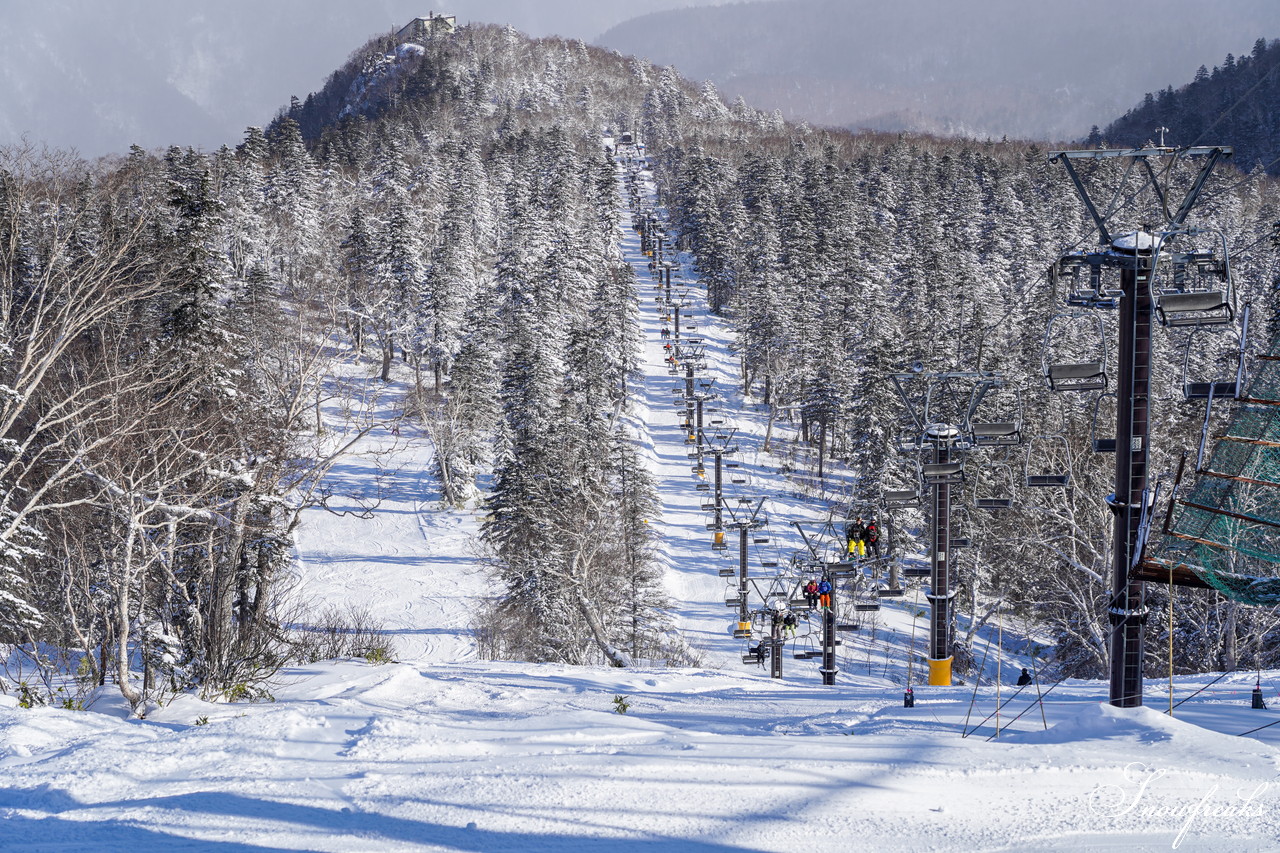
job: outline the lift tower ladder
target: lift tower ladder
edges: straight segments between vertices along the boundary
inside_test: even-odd
[[[1113,556],[1110,616],[1110,704],[1123,708],[1142,705],[1143,624],[1146,614],[1143,585],[1135,570],[1139,560],[1142,527],[1148,508],[1148,473],[1152,319],[1154,314],[1151,278],[1162,259],[1162,246],[1168,238],[1189,233],[1184,223],[1215,165],[1233,152],[1231,148],[1220,146],[1178,148],[1151,146],[1137,149],[1050,151],[1049,161],[1062,163],[1097,229],[1100,248],[1087,256],[1087,262],[1096,273],[1106,266],[1120,270],[1120,303],[1092,305],[1088,307],[1119,307],[1119,324],[1115,489],[1107,501],[1113,512]],[[1100,212],[1073,162],[1079,160],[1127,159],[1121,190],[1137,167],[1146,177],[1132,199],[1150,187],[1157,203],[1153,218],[1162,224],[1153,230],[1144,227],[1126,234],[1112,235],[1109,221],[1116,211]],[[1204,158],[1197,175],[1175,211],[1170,211],[1173,167],[1179,159]],[[1079,263],[1079,253],[1064,255],[1054,267]],[[1152,161],[1163,161],[1158,171]]]

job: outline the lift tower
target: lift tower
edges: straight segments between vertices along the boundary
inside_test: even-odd
[[[991,371],[957,371],[927,372],[919,361],[907,371],[889,374],[909,416],[908,432],[899,442],[899,451],[922,456],[927,452],[929,461],[918,461],[919,485],[930,494],[930,590],[926,597],[930,603],[929,685],[950,687],[953,652],[955,587],[952,582],[953,549],[968,544],[951,535],[953,488],[965,484],[964,453],[981,448],[1019,444],[1018,422],[980,423],[976,417],[986,395],[1005,386],[1003,376]]]
[[[1143,624],[1146,614],[1142,581],[1135,573],[1141,554],[1141,540],[1150,509],[1148,481],[1151,337],[1154,306],[1167,326],[1166,313],[1178,313],[1188,326],[1216,322],[1223,314],[1201,294],[1179,289],[1179,258],[1185,271],[1189,256],[1172,251],[1180,240],[1194,238],[1198,232],[1184,224],[1214,166],[1233,151],[1221,146],[1179,148],[1153,147],[1050,152],[1050,162],[1062,162],[1098,231],[1099,246],[1095,251],[1064,254],[1053,267],[1053,279],[1088,268],[1088,285],[1071,290],[1066,299],[1070,305],[1087,308],[1119,308],[1115,486],[1107,501],[1114,515],[1110,605],[1110,703],[1121,708],[1142,705]],[[1160,222],[1159,228],[1145,224],[1133,231],[1113,236],[1107,223],[1117,209],[1100,212],[1075,166],[1075,161],[1117,159],[1126,161],[1117,200],[1136,173],[1139,186],[1128,196],[1135,199],[1150,189],[1154,198],[1152,219]],[[1178,160],[1198,159],[1199,170],[1176,210],[1170,212],[1171,175]],[[1053,390],[1087,390],[1088,382],[1061,369],[1082,365],[1050,365],[1046,360],[1046,377]],[[1163,267],[1171,269],[1169,288],[1156,287],[1151,278]],[[1118,271],[1119,285],[1107,287],[1102,271]]]

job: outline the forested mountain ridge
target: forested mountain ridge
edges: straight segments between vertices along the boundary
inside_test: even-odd
[[[1075,0],[1061,5],[994,0],[976,4],[936,0],[890,3],[873,0],[773,0],[653,13],[620,24],[600,36],[597,43],[660,63],[675,63],[687,77],[711,80],[731,99],[741,96],[756,108],[780,109],[787,119],[829,126],[1001,139],[1065,140],[1081,138],[1085,129],[1119,114],[1144,91],[1171,79],[1188,79],[1198,64],[1247,47],[1257,38],[1280,32],[1280,8],[1266,0],[1223,0],[1210,11],[1196,0],[1169,0],[1153,15],[1102,0]]]
[[[1027,388],[1027,430],[1062,437],[1055,464],[1069,465],[1079,489],[1037,498],[1004,518],[969,518],[974,537],[988,543],[960,572],[973,614],[1002,599],[1055,638],[1060,671],[1093,676],[1105,667],[1104,504],[1107,460],[1086,453],[1089,409],[1039,391],[1043,325],[1057,303],[1043,269],[1087,230],[1071,187],[1036,146],[811,131],[739,104],[728,108],[711,85],[695,87],[672,70],[565,39],[530,40],[507,28],[473,26],[408,47],[380,37],[269,127],[213,154],[177,149],[93,168],[7,150],[0,185],[0,255],[7,337],[2,355],[0,541],[4,546],[0,590],[9,642],[58,649],[92,681],[114,680],[137,707],[162,690],[237,691],[307,647],[288,634],[276,594],[300,510],[325,501],[324,475],[370,420],[378,389],[395,368],[410,371],[414,391],[399,406],[431,437],[446,503],[482,502],[495,595],[476,620],[490,655],[574,663],[685,660],[671,627],[649,528],[656,490],[621,423],[637,349],[634,275],[619,255],[616,168],[600,142],[607,127],[643,137],[674,232],[689,245],[712,308],[733,322],[745,388],[777,417],[797,419],[805,437],[862,471],[861,500],[910,475],[888,450],[900,426],[884,374],[916,358],[935,368],[1002,369]],[[1259,237],[1280,214],[1275,185],[1226,173],[1212,183],[1204,218],[1227,234],[1242,291],[1268,306],[1275,255]],[[1274,619],[1182,592],[1176,652],[1189,668],[1220,665],[1226,658],[1270,661]],[[1154,428],[1166,463],[1196,427],[1164,399]],[[341,393],[350,404],[346,432],[317,423],[318,402]],[[1178,370],[1172,344],[1160,353],[1166,379]],[[1208,345],[1194,351],[1193,368],[1217,355]],[[344,363],[365,371],[335,384]],[[37,294],[59,293],[54,311]]]
[[[1200,65],[1193,81],[1176,89],[1169,85],[1155,94],[1148,92],[1141,103],[1099,131],[1095,126],[1085,142],[1090,145],[1105,143],[1112,147],[1139,147],[1150,141],[1162,139],[1176,146],[1223,144],[1233,146],[1236,166],[1245,171],[1261,167],[1272,175],[1280,171],[1280,76],[1275,73],[1280,64],[1280,40],[1259,38],[1249,54],[1237,58],[1229,52],[1221,64],[1209,69]]]

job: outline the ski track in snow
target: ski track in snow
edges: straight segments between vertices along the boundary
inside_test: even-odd
[[[644,382],[628,422],[659,484],[664,514],[654,520],[680,627],[704,661],[703,669],[617,669],[480,661],[468,628],[474,603],[488,591],[470,545],[480,525],[475,510],[440,510],[427,441],[410,426],[398,437],[379,430],[334,473],[334,506],[382,496],[370,518],[310,511],[298,538],[299,588],[316,603],[365,608],[394,641],[398,663],[376,667],[355,659],[291,668],[273,684],[274,703],[213,705],[185,695],[143,720],[129,719],[120,700],[104,693],[89,712],[18,708],[15,698],[0,695],[0,850],[49,851],[173,850],[474,851],[835,851],[1164,849],[1261,851],[1280,849],[1280,724],[1248,738],[1233,736],[1280,716],[1248,708],[1252,675],[1231,675],[1166,717],[1159,678],[1148,683],[1148,707],[1120,712],[1104,704],[1106,684],[1071,681],[1054,688],[1041,709],[1007,685],[1027,659],[992,648],[986,676],[1003,675],[1003,686],[918,688],[915,708],[901,707],[906,658],[925,644],[914,595],[888,605],[841,649],[837,685],[821,687],[814,662],[786,659],[782,680],[740,663],[713,551],[670,392],[649,272],[630,229],[619,240],[625,259],[636,267],[644,346]],[[765,419],[740,392],[727,324],[709,314],[685,256],[682,273],[726,421],[739,428],[746,484],[729,484],[729,495],[769,495],[772,545],[784,556],[801,544],[787,522],[820,520],[821,509],[800,499],[761,447]],[[1177,678],[1180,699],[1213,678]],[[1261,674],[1273,707],[1280,673]],[[997,696],[1005,729],[996,740]],[[630,704],[627,714],[615,713],[617,696]]]

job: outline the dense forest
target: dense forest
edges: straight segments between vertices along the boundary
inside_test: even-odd
[[[1156,93],[1147,93],[1142,102],[1100,131],[1095,126],[1086,141],[1090,146],[1104,143],[1112,147],[1139,146],[1163,139],[1170,144],[1180,146],[1209,145],[1229,145],[1234,148],[1236,164],[1243,171],[1260,168],[1273,175],[1280,171],[1280,76],[1275,73],[1280,64],[1280,41],[1258,38],[1249,55],[1237,57],[1227,53],[1222,65],[1210,69],[1200,65],[1192,82],[1176,89],[1170,85]]]
[[[638,348],[634,280],[618,254],[615,167],[600,145],[605,128],[630,129],[645,138],[673,229],[691,250],[711,305],[735,326],[744,388],[778,417],[798,422],[803,447],[779,448],[793,460],[832,453],[861,473],[850,507],[914,475],[889,448],[903,426],[886,373],[917,359],[935,369],[1001,370],[1024,388],[1026,433],[1050,436],[1054,464],[1070,466],[1076,488],[1025,498],[1013,514],[966,519],[975,540],[959,574],[971,626],[960,638],[960,669],[975,628],[1002,603],[1015,608],[1035,633],[1052,638],[1059,672],[1094,677],[1106,668],[1105,485],[1111,460],[1088,452],[1092,400],[1043,392],[1041,357],[1046,323],[1062,302],[1045,270],[1061,251],[1093,239],[1071,184],[1035,145],[862,135],[792,126],[648,63],[564,39],[529,40],[509,29],[476,25],[411,46],[379,38],[263,130],[249,128],[241,145],[209,153],[177,149],[94,165],[17,149],[0,153],[0,372],[0,635],[46,668],[69,667],[90,683],[115,682],[132,703],[196,686],[209,695],[246,695],[273,666],[320,651],[288,627],[305,619],[288,593],[289,549],[302,510],[326,504],[325,474],[375,420],[381,384],[403,365],[413,376],[412,393],[397,405],[430,436],[446,501],[484,505],[483,541],[497,592],[476,621],[483,651],[491,656],[571,663],[689,660],[671,625],[646,519],[657,493],[621,422]],[[1265,238],[1280,215],[1280,195],[1269,178],[1223,172],[1210,183],[1198,214],[1226,235],[1242,296],[1271,312],[1275,256]],[[1277,619],[1204,593],[1181,591],[1173,641],[1180,670],[1274,662]],[[1195,410],[1173,399],[1184,351],[1193,370],[1207,368],[1234,344],[1168,338],[1159,342],[1158,470],[1170,469],[1200,429]],[[1013,453],[973,479],[970,489],[1030,463]],[[322,424],[320,405],[341,396],[347,423]],[[1090,179],[1114,178],[1104,163]]]

